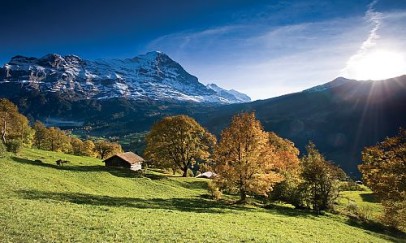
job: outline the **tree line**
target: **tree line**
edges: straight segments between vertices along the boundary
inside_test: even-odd
[[[253,113],[242,113],[233,117],[230,125],[221,132],[219,141],[203,127],[192,118],[184,115],[166,117],[154,125],[146,138],[147,144],[145,155],[151,165],[163,168],[180,169],[183,176],[188,176],[187,170],[196,167],[203,171],[211,171],[217,174],[209,185],[209,189],[213,196],[217,198],[223,193],[229,193],[239,195],[239,203],[245,203],[248,197],[255,197],[286,202],[291,204],[298,208],[306,208],[318,212],[332,209],[339,195],[340,187],[350,180],[345,172],[324,157],[311,141],[306,147],[306,153],[299,158],[299,151],[290,140],[279,137],[275,132],[266,132]],[[375,193],[384,206],[384,214],[381,219],[384,224],[402,229],[406,229],[406,130],[401,129],[396,137],[387,138],[375,146],[365,148],[362,154],[362,163],[359,167],[365,184]]]
[[[152,166],[164,168],[181,169],[183,176],[187,176],[187,170],[197,165],[216,174],[213,183],[210,187],[213,194],[219,196],[222,192],[239,194],[239,203],[245,203],[248,197],[262,197],[285,201],[301,208],[309,208],[318,212],[331,208],[338,194],[338,181],[344,172],[325,159],[317,150],[314,144],[309,142],[306,155],[299,159],[299,151],[291,141],[280,137],[274,133],[264,131],[262,125],[255,117],[255,113],[243,113],[234,116],[229,127],[222,131],[219,141],[192,118],[183,115],[167,117],[156,123],[147,136],[147,144],[145,155]]]
[[[69,134],[62,130],[56,127],[46,127],[41,121],[36,121],[31,128],[29,121],[24,115],[20,114],[16,105],[6,99],[0,99],[0,112],[1,132],[0,153],[4,153],[6,151],[17,153],[23,147],[33,147],[44,150],[60,152],[82,156],[96,157],[102,159],[104,159],[117,153],[122,152],[121,146],[117,143],[111,142],[104,140],[82,140]]]
[[[307,146],[305,155],[299,157],[299,151],[292,142],[264,129],[253,113],[242,113],[233,117],[230,125],[222,131],[219,140],[192,118],[184,115],[165,117],[154,125],[146,138],[147,146],[144,155],[152,166],[175,170],[180,169],[183,176],[187,176],[189,169],[198,167],[202,171],[214,171],[217,175],[209,187],[213,197],[219,197],[223,193],[238,193],[240,203],[245,203],[248,197],[258,197],[287,202],[298,208],[307,208],[318,212],[332,208],[338,196],[340,182],[347,179],[345,173],[331,162],[327,161],[311,141]],[[400,128],[399,135],[388,138],[374,146],[365,148],[362,153],[362,163],[359,167],[365,184],[375,193],[384,206],[382,221],[386,224],[402,229],[406,229],[406,130]],[[18,107],[6,99],[0,99],[0,156],[7,151],[16,153],[24,146],[104,159],[123,150],[119,144],[103,140],[82,140],[70,135],[56,127],[47,127],[38,121],[31,127],[27,118],[18,112]]]

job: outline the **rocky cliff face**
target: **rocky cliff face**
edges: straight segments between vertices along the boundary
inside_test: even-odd
[[[42,93],[51,92],[73,100],[90,99],[127,98],[133,100],[190,101],[188,102],[229,104],[233,103],[250,102],[250,97],[233,90],[228,91],[220,88],[214,89],[199,82],[197,78],[184,70],[182,66],[163,53],[154,51],[133,58],[123,59],[102,60],[88,61],[74,55],[63,56],[56,54],[50,54],[40,58],[18,56],[14,57],[0,69],[0,87],[4,87],[3,90],[12,90],[37,91]],[[2,96],[8,96],[3,92]]]

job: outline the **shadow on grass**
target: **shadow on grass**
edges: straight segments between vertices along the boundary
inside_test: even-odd
[[[49,168],[53,168],[59,170],[79,172],[108,172],[113,175],[119,177],[133,178],[138,176],[139,175],[135,172],[124,168],[106,167],[102,165],[82,166],[73,166],[68,164],[68,165],[59,166],[55,164],[51,164],[43,162],[39,160],[32,160],[16,157],[11,157],[12,160],[18,163],[27,164],[44,167]]]
[[[125,207],[143,209],[163,209],[186,212],[207,213],[226,213],[225,209],[250,211],[249,208],[228,205],[214,201],[201,198],[174,198],[164,199],[158,198],[148,199],[125,197],[115,197],[100,195],[96,195],[80,193],[44,192],[46,191],[28,190],[22,190],[17,192],[21,198],[33,200],[53,200],[57,201],[99,206],[120,207]]]
[[[209,182],[201,180],[203,181],[178,181],[180,186],[187,189],[191,189],[193,190],[200,189],[207,190],[208,188],[208,183]]]
[[[379,201],[375,194],[373,193],[361,193],[358,195],[360,195],[363,201],[368,202],[374,203],[378,203]]]
[[[347,220],[347,224],[354,227],[380,234],[381,238],[395,242],[406,242],[406,233],[401,231],[394,228],[388,227],[381,224],[377,222],[371,221],[362,221],[356,218],[351,217]]]
[[[27,164],[39,166],[51,168],[57,168],[57,166],[55,165],[50,164],[42,162],[43,161],[37,160],[33,161],[33,160],[26,159],[13,156],[10,158],[15,162],[25,164]]]
[[[163,175],[155,174],[145,174],[144,176],[152,180],[159,180],[168,179],[167,176]]]
[[[297,209],[286,206],[276,204],[272,203],[265,206],[264,207],[265,209],[269,209],[269,212],[286,216],[293,217],[298,217],[315,218],[319,216],[320,216],[313,212],[313,211],[305,209]]]

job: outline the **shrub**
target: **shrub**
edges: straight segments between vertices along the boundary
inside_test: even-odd
[[[351,181],[347,181],[345,182],[341,182],[339,186],[339,190],[342,191],[365,191],[365,188],[356,183],[357,182]]]
[[[194,174],[192,170],[190,169],[188,169],[187,172],[187,177],[194,177]]]
[[[173,169],[171,168],[165,168],[164,170],[163,168],[163,173],[166,174],[170,175],[174,175]]]
[[[144,169],[140,169],[142,170],[138,170],[133,172],[134,176],[134,177],[139,178],[144,177],[145,173],[146,175],[146,170]]]
[[[345,210],[349,213],[352,214],[356,215],[357,210],[358,212],[358,207],[356,203],[352,202],[349,202],[346,206]]]
[[[372,220],[372,213],[373,211],[371,207],[370,206],[366,206],[358,207],[358,205],[357,204],[353,202],[349,202],[346,207],[346,210],[349,215],[356,218],[361,221],[366,222],[368,222]]]
[[[211,181],[208,184],[208,190],[211,195],[212,198],[216,200],[222,199],[221,198],[222,194],[218,187],[217,188],[216,184]]]
[[[6,147],[1,141],[0,143],[0,157],[3,157],[7,151]]]
[[[22,147],[23,144],[21,140],[17,139],[13,139],[11,140],[10,140],[6,143],[7,151],[14,153],[17,153],[21,151]]]
[[[384,208],[384,214],[381,219],[383,223],[389,226],[397,228],[401,230],[406,230],[406,201],[392,201],[388,200],[383,202]]]
[[[269,199],[272,200],[276,200],[291,204],[297,208],[304,208],[303,197],[305,196],[301,195],[302,191],[300,187],[300,181],[298,178],[287,176],[285,180],[282,182],[276,185],[273,190],[269,195]]]

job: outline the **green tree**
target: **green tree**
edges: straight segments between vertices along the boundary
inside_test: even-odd
[[[162,167],[175,169],[178,168],[183,171],[183,176],[187,177],[187,170],[197,161],[203,161],[209,158],[211,149],[212,149],[215,143],[215,137],[211,134],[192,118],[184,115],[177,116],[172,116],[164,118],[153,126],[150,132],[146,137],[147,145],[145,152],[146,158],[150,160],[152,164]]]
[[[301,185],[303,199],[304,203],[318,213],[322,210],[331,209],[335,200],[337,199],[338,195],[337,177],[336,170],[332,164],[325,160],[326,159],[322,156],[311,141],[306,148],[308,154],[302,157],[302,167],[303,167],[301,175],[303,182]]]
[[[375,146],[365,148],[362,153],[362,163],[359,167],[365,184],[382,200],[385,207],[385,222],[395,227],[406,228],[406,144],[406,130],[400,129],[399,134],[396,136],[387,138]]]
[[[269,134],[263,130],[262,126],[256,118],[254,113],[243,113],[233,117],[230,127],[227,128],[222,131],[220,141],[216,147],[214,155],[215,164],[214,169],[218,176],[214,179],[219,188],[228,190],[238,192],[240,196],[239,203],[245,203],[247,195],[252,194],[256,194],[267,195],[272,189],[275,184],[283,180],[283,176],[278,173],[279,158],[274,155],[269,144]]]

